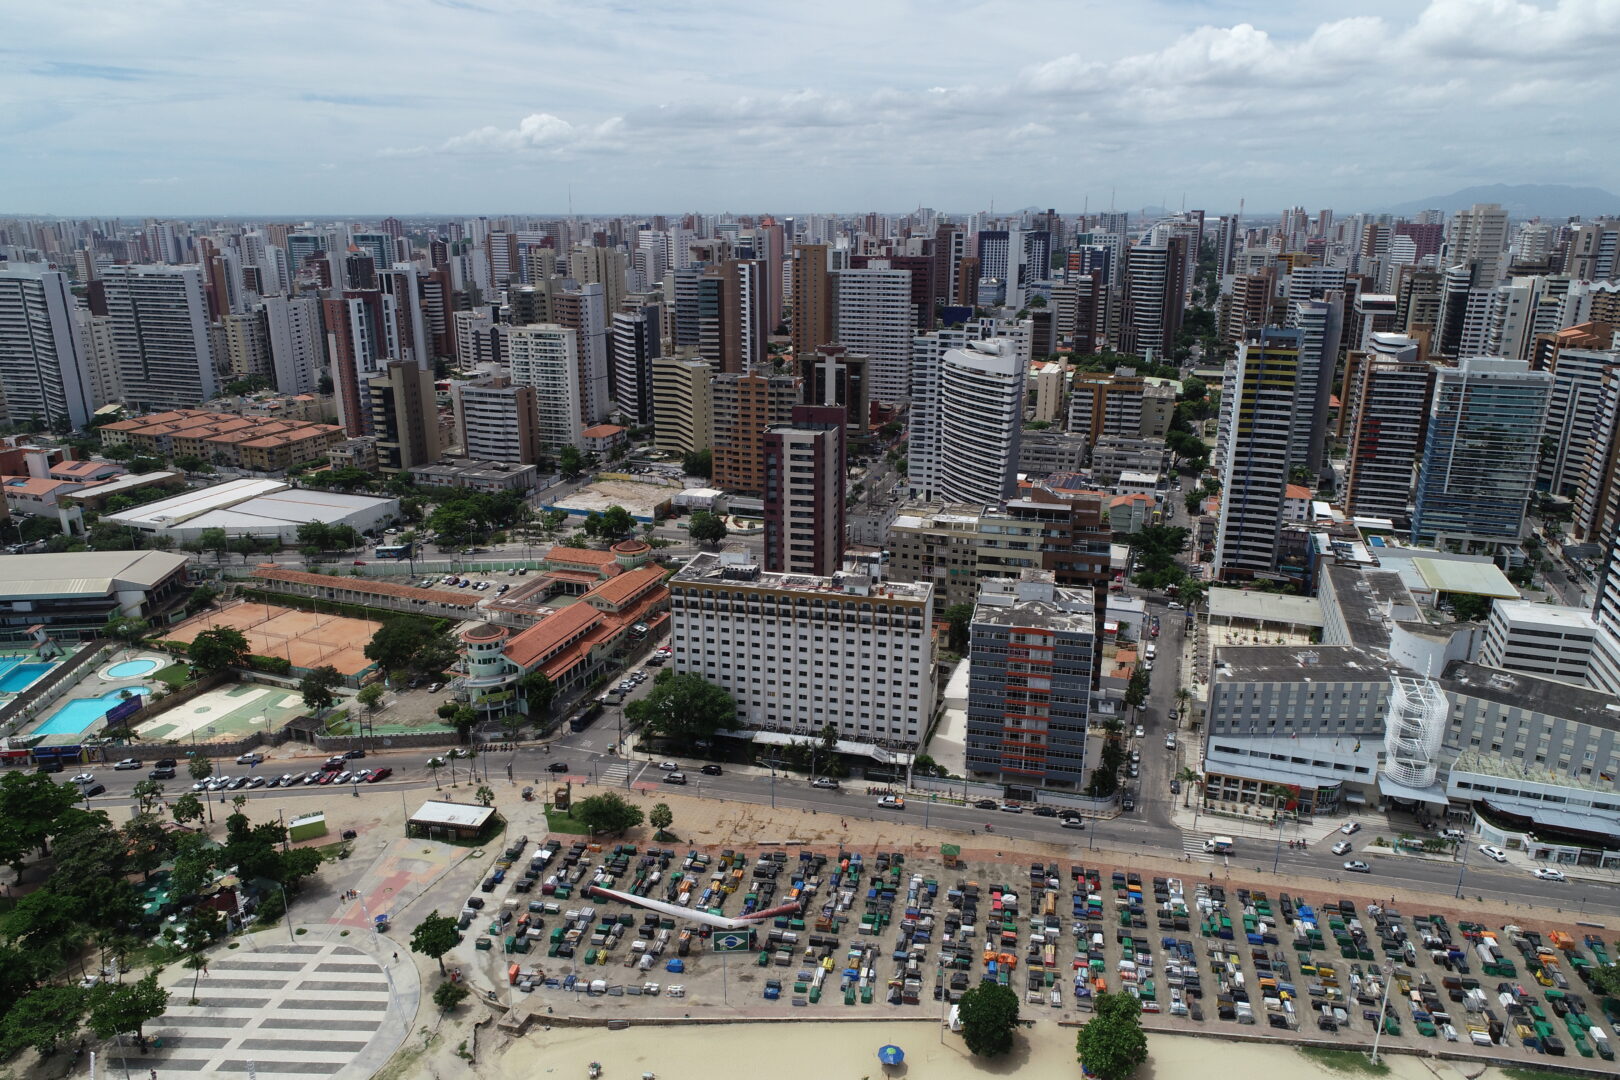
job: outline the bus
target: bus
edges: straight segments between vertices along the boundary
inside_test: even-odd
[[[375,558],[382,560],[389,560],[410,559],[413,554],[413,545],[409,542],[391,545],[380,545],[375,548]]]

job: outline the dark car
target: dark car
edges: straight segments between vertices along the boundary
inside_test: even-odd
[[[989,810],[993,810],[997,808],[998,804],[995,800],[989,799],[982,799],[976,801],[974,805],[978,809]]]
[[[466,902],[465,906],[477,910],[482,910],[485,906],[485,902],[482,897],[474,896],[470,896]]]
[[[175,759],[171,758],[161,758],[154,762],[155,768],[167,768],[172,769],[177,767],[177,763]]]
[[[106,789],[105,785],[99,782],[95,782],[82,787],[82,794],[85,798],[101,795],[106,793]]]
[[[36,768],[36,773],[57,773],[63,771],[63,766],[61,762],[57,760],[48,760],[39,762]]]
[[[1048,806],[1037,806],[1032,811],[1032,815],[1042,817],[1057,817],[1057,811],[1054,807]]]
[[[149,779],[155,780],[172,779],[176,777],[176,770],[172,767],[158,767],[149,771]]]
[[[362,748],[356,748],[346,751],[343,757],[346,759],[362,759],[366,757],[366,751]]]
[[[558,761],[553,761],[547,765],[548,771],[555,773],[561,773],[569,771],[569,767],[566,762]]]
[[[1125,811],[1133,811],[1135,807],[1135,801],[1133,795],[1127,794],[1122,798],[1122,809]]]
[[[722,775],[723,771],[721,766],[717,764],[705,764],[700,770],[703,775]]]
[[[387,766],[373,770],[367,780],[368,783],[374,783],[390,776],[392,772],[392,768]]]
[[[663,778],[663,783],[677,785],[684,785],[688,782],[686,776],[681,772],[673,772],[666,774]]]
[[[246,786],[249,782],[249,777],[238,777],[225,786],[229,790],[238,790]]]

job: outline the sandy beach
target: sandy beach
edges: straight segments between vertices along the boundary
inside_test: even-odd
[[[788,1075],[808,1066],[815,1076],[854,1080],[906,1077],[951,1080],[1022,1073],[1045,1078],[1081,1077],[1075,1053],[1075,1029],[1042,1022],[1021,1034],[1012,1055],[988,1060],[974,1059],[959,1037],[947,1033],[941,1044],[938,1021],[879,1021],[865,1022],[789,1022],[703,1026],[635,1027],[615,1032],[599,1028],[537,1028],[479,1063],[477,1075],[504,1080],[521,1080],[540,1075],[583,1079],[592,1060],[603,1064],[603,1080],[639,1080],[643,1072],[653,1072],[661,1080],[712,1080],[716,1075]],[[1291,1047],[1160,1035],[1150,1037],[1150,1058],[1135,1080],[1159,1080],[1208,1074],[1214,1064],[1226,1075],[1273,1080],[1342,1080],[1351,1074],[1330,1070]],[[1416,1057],[1395,1055],[1386,1057],[1393,1080],[1436,1080],[1437,1073]],[[890,1042],[907,1052],[903,1066],[885,1069],[876,1059],[877,1049]],[[1465,1074],[1439,1061],[1433,1062],[1442,1080],[1462,1080]],[[1469,1077],[1480,1067],[1464,1062]]]

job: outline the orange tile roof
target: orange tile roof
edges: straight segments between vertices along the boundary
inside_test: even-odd
[[[645,566],[609,579],[597,585],[586,594],[586,598],[597,598],[616,607],[620,607],[635,597],[642,591],[658,584],[665,576],[664,568],[657,566]]]
[[[553,547],[547,557],[548,561],[555,559],[567,563],[601,565],[617,565],[617,559],[611,552],[592,549],[583,549],[568,547]]]
[[[122,467],[109,463],[77,460],[63,462],[51,467],[49,471],[53,474],[60,473],[70,474],[69,477],[58,477],[61,478],[72,478],[72,474],[92,473],[107,469],[118,469]]]
[[[0,490],[7,494],[46,494],[65,486],[72,489],[95,486],[100,482],[66,479],[19,477],[0,477]]]
[[[1289,499],[1306,500],[1311,500],[1311,488],[1302,485],[1288,484],[1285,489],[1285,498]]]
[[[587,438],[605,438],[624,433],[627,429],[621,426],[610,424],[598,424],[580,431],[581,436]]]
[[[473,598],[463,593],[437,589],[421,589],[396,583],[295,571],[266,564],[255,567],[254,576],[261,579],[323,586],[376,595],[410,599],[421,599],[440,604],[473,607]]]
[[[574,636],[582,633],[605,615],[586,603],[576,603],[560,609],[511,639],[504,650],[507,657],[514,663],[526,669],[549,657]]]

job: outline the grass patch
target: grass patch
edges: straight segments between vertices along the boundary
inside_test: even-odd
[[[1318,1064],[1337,1072],[1354,1073],[1378,1076],[1387,1075],[1390,1071],[1387,1065],[1381,1063],[1374,1065],[1367,1056],[1357,1051],[1328,1049],[1312,1047],[1298,1047],[1299,1052]]]
[[[126,954],[123,963],[128,970],[150,967],[165,966],[177,961],[184,956],[183,950],[164,942],[159,942],[133,949]]]
[[[1511,1067],[1493,1066],[1493,1069],[1511,1080],[1544,1080],[1547,1074],[1535,1069]]]
[[[185,685],[190,679],[189,672],[189,665],[185,663],[175,663],[157,670],[150,677],[164,682],[172,689],[178,689]]]
[[[581,822],[573,818],[569,812],[557,810],[548,806],[546,812],[548,827],[553,833],[589,836],[589,829]]]
[[[303,935],[307,933],[307,928],[298,928],[294,931],[296,935]]]

